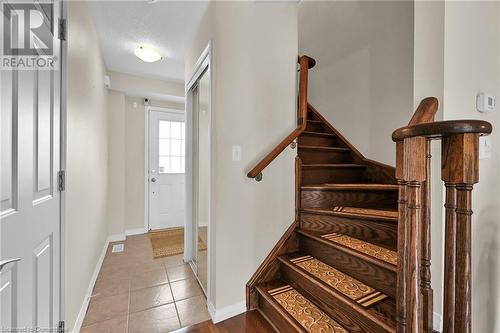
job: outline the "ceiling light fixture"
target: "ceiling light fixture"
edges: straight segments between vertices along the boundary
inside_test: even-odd
[[[158,61],[162,59],[162,57],[159,52],[152,48],[147,46],[138,46],[134,51],[135,55],[140,59],[146,62],[154,62]]]

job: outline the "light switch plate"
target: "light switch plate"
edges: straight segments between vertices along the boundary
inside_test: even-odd
[[[232,161],[241,161],[242,155],[241,146],[232,146]]]
[[[492,152],[492,143],[491,136],[481,136],[479,142],[479,158],[482,159],[487,159],[491,158]]]

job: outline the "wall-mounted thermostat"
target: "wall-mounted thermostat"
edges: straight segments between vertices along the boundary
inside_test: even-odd
[[[491,112],[495,110],[495,103],[496,105],[495,97],[492,95],[487,94],[483,93],[479,93],[476,97],[476,107],[479,112]]]

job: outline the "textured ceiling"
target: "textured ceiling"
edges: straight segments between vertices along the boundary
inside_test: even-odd
[[[204,1],[158,1],[150,4],[146,1],[93,1],[89,2],[97,31],[99,36],[101,49],[108,69],[119,72],[166,80],[184,81],[184,61],[187,50],[198,25],[206,9],[208,2]],[[133,50],[140,44],[147,44],[157,48],[164,57],[161,61],[154,63],[146,63],[135,57]]]

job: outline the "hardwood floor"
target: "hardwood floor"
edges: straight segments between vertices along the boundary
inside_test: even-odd
[[[216,324],[211,321],[207,321],[175,331],[174,333],[274,333],[276,332],[261,314],[256,310],[252,310]]]

